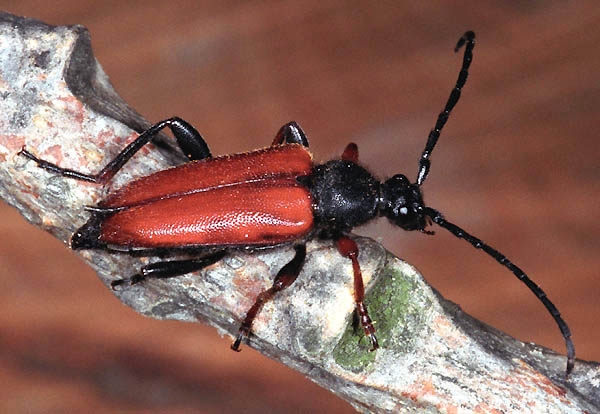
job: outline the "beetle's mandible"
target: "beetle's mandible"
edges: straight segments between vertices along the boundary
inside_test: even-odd
[[[375,330],[364,303],[364,289],[358,257],[358,247],[349,235],[353,228],[379,216],[384,216],[400,228],[433,234],[425,228],[434,223],[486,253],[509,270],[533,292],[554,318],[566,342],[567,354],[566,374],[570,373],[574,366],[575,352],[569,328],[557,309],[538,285],[500,252],[445,219],[440,212],[424,204],[421,189],[429,173],[431,155],[451,111],[459,99],[467,78],[475,42],[475,34],[469,30],[458,41],[455,52],[465,45],[464,57],[457,81],[428,138],[421,156],[416,180],[413,184],[405,175],[399,174],[381,182],[358,163],[358,150],[355,144],[349,144],[340,158],[318,165],[313,163],[305,133],[295,121],[281,127],[270,147],[246,153],[217,157],[212,156],[207,144],[194,127],[177,117],[158,122],[145,131],[97,174],[87,174],[64,168],[38,158],[24,148],[19,153],[36,162],[40,167],[66,177],[102,184],[107,183],[131,157],[166,126],[171,130],[180,148],[191,162],[132,181],[90,209],[91,217],[71,238],[72,249],[99,249],[149,255],[194,251],[199,253],[195,259],[162,261],[144,266],[138,274],[111,282],[113,287],[135,284],[151,278],[169,278],[199,270],[220,260],[230,251],[237,248],[261,248],[292,244],[295,250],[294,258],[278,272],[271,287],[260,294],[242,322],[232,349],[237,350],[250,331],[254,319],[265,303],[294,282],[302,269],[306,254],[305,241],[314,237],[333,240],[341,254],[353,264],[356,309],[362,326],[375,351],[378,347]]]

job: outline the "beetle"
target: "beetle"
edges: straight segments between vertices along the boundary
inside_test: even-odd
[[[285,245],[293,245],[295,253],[291,261],[279,270],[271,287],[260,293],[242,321],[232,349],[238,351],[243,340],[250,332],[253,321],[261,308],[279,292],[293,284],[302,269],[306,254],[306,241],[315,237],[334,241],[340,254],[349,259],[353,267],[355,304],[360,323],[374,350],[379,348],[374,327],[364,302],[364,288],[358,256],[358,246],[349,235],[353,228],[379,216],[387,217],[391,223],[405,230],[434,234],[426,228],[434,223],[486,253],[510,271],[532,291],[554,318],[565,340],[567,351],[567,376],[574,368],[575,352],[569,327],[543,290],[499,251],[444,218],[442,213],[424,204],[421,188],[429,173],[431,154],[466,82],[475,44],[475,34],[469,30],[458,41],[454,52],[465,46],[462,64],[456,83],[427,140],[419,161],[417,178],[414,183],[401,173],[381,182],[358,162],[358,146],[349,143],[340,158],[320,164],[313,163],[306,134],[296,122],[289,122],[280,129],[270,147],[244,153],[213,157],[206,142],[193,126],[176,116],[159,122],[143,132],[97,174],[87,174],[65,168],[38,158],[24,148],[18,153],[37,163],[39,167],[69,178],[105,185],[130,158],[164,128],[170,128],[180,148],[191,162],[134,180],[109,195],[96,206],[87,208],[92,216],[71,238],[71,249],[97,249],[141,255],[171,255],[183,252],[195,252],[194,259],[161,261],[143,266],[138,274],[111,282],[112,289],[156,278],[169,278],[197,271],[219,261],[233,250],[270,248]]]

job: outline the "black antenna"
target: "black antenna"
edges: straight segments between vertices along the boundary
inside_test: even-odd
[[[425,180],[429,172],[430,164],[429,158],[439,138],[441,131],[446,123],[452,110],[458,101],[461,95],[461,91],[464,86],[468,76],[468,70],[472,60],[472,51],[475,45],[475,33],[472,31],[467,31],[459,40],[455,48],[456,53],[466,43],[462,66],[455,86],[451,92],[448,100],[443,111],[439,115],[434,128],[430,131],[425,148],[421,156],[419,163],[419,170],[416,185],[421,186]]]
[[[524,273],[524,271],[510,261],[507,257],[478,238],[473,236],[454,224],[446,220],[441,213],[434,209],[429,207],[424,207],[424,214],[432,219],[438,225],[444,228],[453,234],[458,238],[465,240],[477,249],[481,249],[499,263],[507,268],[521,281],[529,288],[544,305],[556,322],[561,332],[566,344],[567,352],[567,359],[566,376],[568,376],[574,367],[575,355],[575,350],[574,345],[571,339],[571,333],[569,328],[556,307],[547,297],[546,293]]]

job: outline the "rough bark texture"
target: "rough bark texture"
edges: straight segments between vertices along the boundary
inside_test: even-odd
[[[600,364],[578,360],[571,378],[564,379],[565,357],[539,346],[518,341],[470,317],[430,287],[411,266],[390,255],[382,246],[368,239],[359,239],[361,266],[369,291],[366,299],[371,316],[375,321],[381,348],[375,353],[368,352],[368,344],[354,321],[351,266],[329,242],[310,242],[306,266],[295,284],[262,310],[254,325],[250,345],[270,357],[279,360],[350,402],[358,410],[364,412],[503,412],[592,413],[600,411]],[[131,179],[174,164],[182,158],[167,144],[160,144],[164,151],[142,150],[106,188],[67,179],[42,170],[17,153],[24,146],[41,158],[72,169],[94,173],[149,124],[117,96],[91,50],[89,33],[81,26],[49,26],[37,21],[4,14],[0,15],[0,190],[4,200],[19,210],[25,218],[67,244],[71,234],[88,218],[83,206],[96,204],[106,193]],[[243,315],[259,292],[269,287],[274,274],[292,257],[291,249],[281,248],[257,253],[238,252],[198,274],[192,274],[165,281],[153,281],[116,292],[119,299],[137,311],[153,318],[206,322],[225,333],[234,334]],[[133,273],[149,260],[85,250],[80,254],[96,271],[107,287],[110,281]]]

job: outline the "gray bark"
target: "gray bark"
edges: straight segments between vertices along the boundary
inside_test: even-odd
[[[310,241],[306,265],[295,284],[264,307],[254,325],[248,345],[298,371],[351,403],[360,412],[404,412],[437,413],[450,412],[589,413],[600,412],[600,364],[578,360],[571,376],[565,380],[565,357],[535,344],[521,342],[467,315],[429,286],[415,270],[370,239],[359,238],[360,261],[368,291],[366,299],[381,347],[377,352],[368,352],[369,344],[355,323],[351,264],[328,242]],[[3,200],[18,209],[28,221],[67,243],[72,233],[88,219],[84,206],[94,205],[108,193],[134,177],[143,176],[183,160],[164,136],[157,139],[161,151],[143,151],[131,160],[106,188],[65,178],[40,169],[32,162],[16,154],[24,146],[41,158],[75,170],[94,173],[114,157],[134,137],[149,124],[117,95],[92,53],[89,33],[81,26],[50,26],[37,21],[0,13],[0,192]],[[259,292],[271,286],[273,275],[292,258],[293,250],[285,247],[257,252],[239,251],[201,272],[166,280],[151,281],[114,292],[122,302],[148,317],[203,322],[216,327],[221,333],[236,334],[240,322]],[[148,259],[88,250],[80,253],[110,290],[110,281],[135,273]]]

